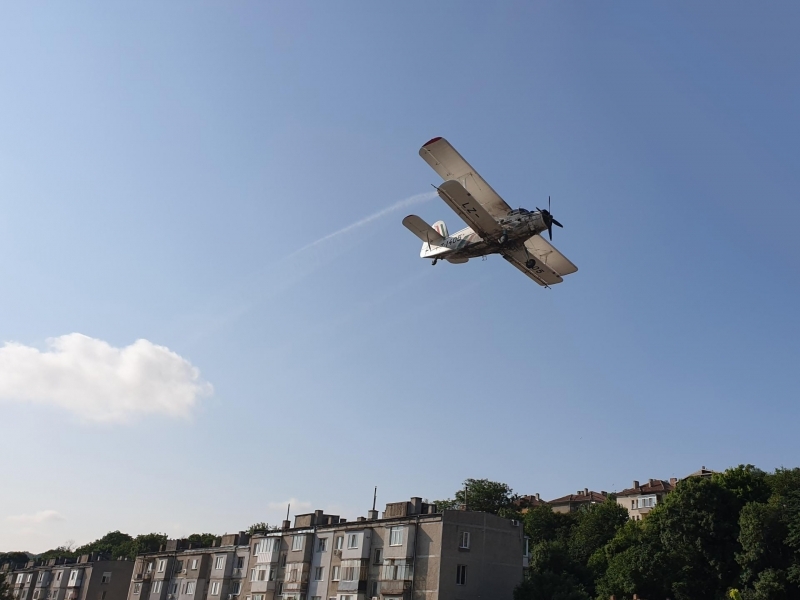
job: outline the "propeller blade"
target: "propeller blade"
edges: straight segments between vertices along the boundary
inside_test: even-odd
[[[549,238],[552,242],[552,225],[551,223],[548,227],[548,232]]]
[[[552,219],[552,223],[561,228],[563,228],[563,225],[556,220],[554,219]]]

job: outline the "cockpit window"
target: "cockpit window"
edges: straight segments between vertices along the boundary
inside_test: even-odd
[[[512,216],[520,214],[529,214],[529,211],[523,208],[518,208],[520,209],[514,209],[509,212],[507,216]]]

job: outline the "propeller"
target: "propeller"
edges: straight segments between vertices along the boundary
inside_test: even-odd
[[[550,212],[551,203],[550,196],[548,196],[548,210],[537,208],[542,215],[543,219],[548,231],[549,239],[552,240],[552,226],[555,225],[563,229],[563,225],[554,218]]]

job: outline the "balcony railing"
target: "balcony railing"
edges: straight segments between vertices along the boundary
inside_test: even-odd
[[[380,591],[382,595],[401,596],[411,589],[411,580],[393,580],[391,581],[382,581],[380,584]]]
[[[379,576],[379,580],[383,581],[404,580],[410,580],[413,575],[413,570],[412,565],[406,564],[397,564],[393,565],[382,565]]]

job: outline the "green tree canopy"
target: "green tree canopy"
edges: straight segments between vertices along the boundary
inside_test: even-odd
[[[510,487],[503,483],[491,481],[487,479],[466,479],[462,488],[455,493],[455,499],[441,500],[434,501],[438,509],[453,509],[460,505],[466,505],[469,510],[486,512],[509,518],[516,518],[518,512],[514,504],[517,498]]]

